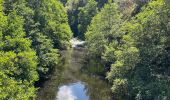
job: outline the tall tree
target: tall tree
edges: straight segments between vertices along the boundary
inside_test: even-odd
[[[36,80],[37,82],[38,77],[37,70],[36,72],[37,66],[37,60],[36,53],[30,48],[31,46],[31,41],[27,38],[25,38],[25,33],[23,28],[23,24],[24,20],[23,18],[17,15],[15,11],[10,11],[6,17],[3,13],[3,8],[2,4],[3,4],[2,0],[0,2],[0,6],[1,14],[0,12],[1,20],[1,35],[0,46],[1,44],[0,53],[1,57],[0,58],[0,84],[1,82],[0,89],[1,92],[0,99],[4,100],[9,99],[17,100],[22,99],[23,99],[27,100],[36,98],[35,97],[35,92],[36,90],[33,85]]]
[[[169,57],[169,52],[166,47],[167,47],[167,43],[169,35],[168,32],[169,31],[167,25],[168,25],[167,21],[168,21],[167,11],[169,11],[170,10],[166,8],[166,10],[163,8],[167,6],[166,5],[164,0],[158,0],[154,1],[151,1],[147,6],[143,7],[142,11],[133,18],[130,22],[126,22],[123,26],[122,24],[122,29],[126,33],[121,40],[124,43],[126,43],[126,45],[120,45],[116,51],[114,47],[115,57],[115,61],[112,65],[111,69],[107,76],[108,78],[113,84],[112,90],[115,95],[116,93],[116,98],[119,99],[125,99],[125,98],[141,100],[141,99],[150,100],[148,99],[158,100],[163,99],[168,100],[170,96],[169,95],[169,85],[168,87],[169,82],[168,77],[169,73],[168,71],[169,69],[167,64],[168,64],[170,58]],[[164,16],[164,19],[161,18]],[[126,47],[127,48],[122,48],[122,47]],[[123,40],[126,39],[126,41]],[[132,41],[131,43],[129,42]],[[122,94],[124,95],[119,95]]]
[[[54,46],[57,48],[62,48],[60,49],[68,48],[69,44],[69,41],[72,37],[72,33],[68,24],[68,21],[66,11],[63,6],[59,1],[53,0],[49,0],[51,1],[39,1],[39,6],[36,7],[35,14],[35,20],[40,24],[39,27],[40,31],[42,32],[53,40]]]
[[[89,27],[87,33],[86,31],[86,36],[87,44],[89,51],[90,52],[96,56],[101,58],[102,54],[105,50],[105,46],[109,45],[109,43],[117,38],[119,36],[114,35],[112,31],[116,31],[119,26],[121,23],[121,17],[118,10],[117,6],[118,7],[115,3],[110,2],[110,3],[104,6],[104,7],[93,19],[90,26]],[[114,29],[116,30],[112,30],[112,27],[116,28]]]
[[[84,38],[84,34],[87,30],[87,28],[90,23],[92,19],[96,14],[98,9],[97,8],[97,2],[93,0],[88,0],[86,5],[83,7],[79,7],[78,22],[78,35],[80,38]]]

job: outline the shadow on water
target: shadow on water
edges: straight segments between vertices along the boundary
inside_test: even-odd
[[[57,67],[56,68],[51,77],[48,81],[46,81],[40,89],[38,93],[38,95],[37,100],[111,100],[111,93],[109,84],[97,76],[96,75],[88,74],[87,72],[92,73],[90,72],[96,71],[96,69],[88,66],[96,66],[98,67],[97,70],[99,72],[103,71],[103,69],[97,66],[101,64],[100,63],[96,64],[98,63],[92,61],[90,62],[86,62],[85,60],[86,50],[83,48],[76,48],[69,50],[61,51],[61,54],[63,59],[59,66]]]

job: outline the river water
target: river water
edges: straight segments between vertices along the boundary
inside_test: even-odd
[[[76,45],[74,45],[74,49],[67,50],[63,51],[61,51],[62,59],[63,59],[61,64],[55,69],[50,79],[43,84],[38,93],[38,97],[37,100],[111,100],[111,96],[110,87],[107,83],[99,77],[95,75],[89,74],[87,73],[94,70],[94,67],[99,69],[95,69],[98,71],[100,71],[99,63],[95,63],[92,61],[86,62],[85,59],[86,51],[84,48],[80,47],[76,47]],[[87,69],[89,70],[84,70]]]

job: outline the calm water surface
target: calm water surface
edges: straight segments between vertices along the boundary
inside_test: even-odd
[[[60,87],[59,88],[57,95],[57,96],[56,100],[89,100],[89,96],[85,93],[87,93],[86,89],[85,84],[81,82],[76,82],[78,83],[72,83],[68,85],[64,85]]]
[[[49,80],[45,82],[43,86],[39,91],[37,100],[111,100],[111,96],[110,87],[106,82],[102,80],[98,77],[94,75],[89,75],[83,71],[82,72],[82,68],[86,67],[90,68],[91,67],[95,67],[95,65],[97,65],[92,62],[86,62],[86,65],[85,62],[85,55],[86,53],[84,49],[82,48],[77,48],[75,49],[64,51],[61,52],[63,59],[64,59],[60,65],[61,66],[56,67],[56,68],[52,76]]]

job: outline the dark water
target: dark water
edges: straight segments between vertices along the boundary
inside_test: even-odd
[[[61,52],[63,59],[64,59],[60,65],[61,66],[56,67],[56,68],[51,78],[47,81],[45,83],[38,93],[38,97],[37,100],[111,100],[111,96],[110,87],[107,83],[100,78],[95,75],[90,75],[86,73],[89,71],[91,71],[96,70],[93,68],[95,67],[99,69],[96,69],[98,71],[103,70],[98,66],[96,66],[100,63],[91,62],[86,62],[85,60],[85,55],[86,53],[84,49],[82,48],[78,48],[76,49],[75,49],[64,51]],[[81,71],[83,70],[81,69],[86,67],[88,69],[85,71]]]

